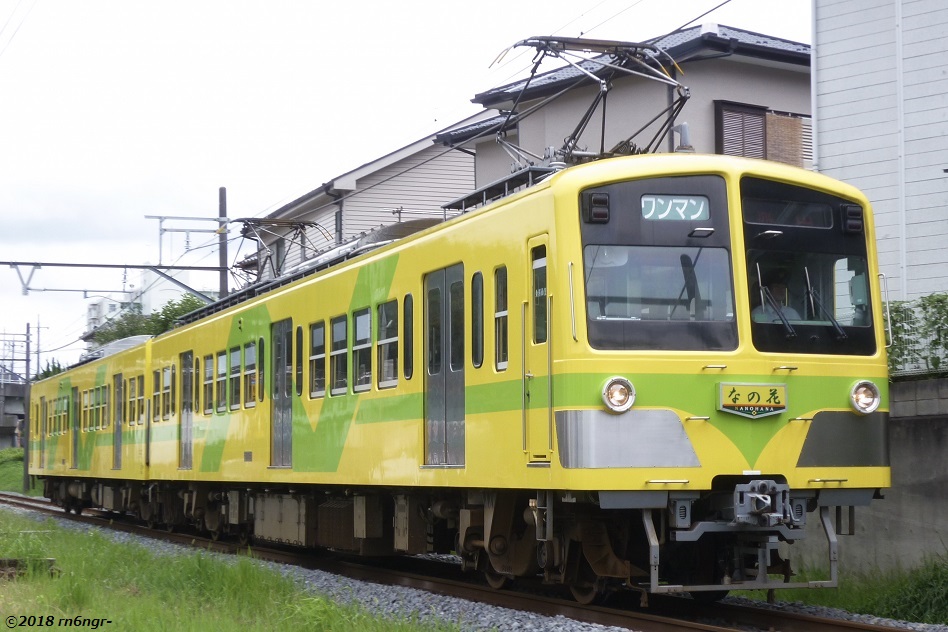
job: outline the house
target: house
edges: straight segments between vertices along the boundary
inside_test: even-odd
[[[861,187],[874,206],[881,270],[886,276],[891,300],[911,300],[948,289],[948,250],[944,246],[948,237],[948,154],[948,6],[943,0],[817,0],[814,4],[814,99],[817,115],[815,159],[819,171]]]
[[[446,201],[471,190],[474,186],[473,154],[468,150],[446,148],[435,141],[437,135],[433,134],[331,179],[317,188],[281,207],[261,220],[245,223],[243,234],[258,241],[258,252],[247,264],[255,269],[258,281],[266,281],[287,273],[319,255],[387,225],[422,219],[443,220],[448,216],[442,206]],[[473,124],[494,114],[486,111],[464,120],[457,125]]]
[[[675,63],[660,55],[654,59],[691,94],[676,120],[689,123],[690,144],[696,152],[739,155],[772,159],[808,168],[811,158],[809,126],[810,109],[809,45],[716,24],[704,24],[642,43],[664,50]],[[539,157],[562,145],[592,103],[590,122],[576,140],[576,147],[595,149],[616,147],[641,128],[634,143],[641,149],[668,123],[669,114],[662,109],[673,107],[677,92],[668,85],[639,75],[614,74],[599,61],[615,61],[606,53],[475,95],[473,102],[504,112],[501,116],[439,134],[439,141],[449,146],[470,148],[474,151],[478,188],[505,177],[511,170],[511,157],[495,139],[496,134],[482,135],[486,128],[503,126],[501,139]],[[656,151],[673,151],[682,138],[668,133]],[[609,84],[608,98],[595,103],[605,81]],[[532,109],[545,99],[550,101],[540,109]]]

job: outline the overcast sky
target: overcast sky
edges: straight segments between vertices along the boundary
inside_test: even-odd
[[[342,173],[439,130],[480,110],[469,102],[474,94],[526,75],[532,54],[509,54],[501,65],[488,68],[500,51],[522,38],[553,34],[639,41],[669,32],[719,4],[721,0],[479,1],[422,0],[333,2],[285,0],[0,0],[0,261],[80,262],[126,264],[158,263],[158,223],[145,215],[216,217],[219,186],[227,187],[229,217],[261,216]],[[24,333],[27,321],[40,336],[41,363],[54,356],[66,364],[79,358],[88,302],[81,292],[33,291],[24,297],[16,271],[0,266],[0,333]],[[810,42],[810,0],[734,0],[695,23],[715,22],[802,42]],[[140,283],[138,271],[48,268],[33,273],[30,288],[87,290],[94,296]],[[186,253],[184,235],[165,234],[162,261],[194,265],[217,265],[216,249],[205,247]],[[238,226],[231,229],[231,262],[240,243]],[[208,243],[210,235],[194,234],[189,241],[192,248]],[[213,228],[208,224],[178,222],[167,227]]]

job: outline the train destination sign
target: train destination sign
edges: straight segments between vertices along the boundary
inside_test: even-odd
[[[710,216],[708,197],[701,195],[643,195],[641,199],[642,217],[647,220],[670,221],[695,221],[708,220]]]
[[[749,418],[759,418],[781,413],[787,408],[787,388],[785,384],[757,384],[719,383],[719,398],[718,410],[729,413]]]

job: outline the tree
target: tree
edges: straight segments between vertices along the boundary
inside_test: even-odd
[[[55,359],[51,362],[47,359],[45,368],[34,376],[33,380],[41,380],[65,371],[65,368]]]
[[[150,317],[151,329],[150,334],[157,335],[173,328],[177,319],[195,310],[205,306],[205,303],[191,294],[185,294],[178,301],[172,300],[168,302],[158,311],[152,313]]]
[[[142,314],[142,309],[140,305],[133,305],[121,315],[107,322],[96,329],[92,336],[92,340],[99,345],[136,335],[157,335],[173,328],[176,320],[186,314],[204,306],[204,302],[190,294],[185,294],[180,299],[167,302],[161,309],[147,316]]]

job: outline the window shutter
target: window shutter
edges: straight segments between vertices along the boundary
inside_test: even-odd
[[[755,158],[766,158],[765,143],[765,120],[764,113],[731,110],[723,109],[722,116],[723,154]]]

